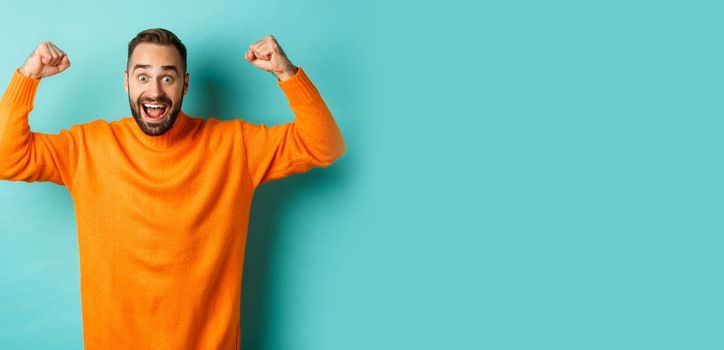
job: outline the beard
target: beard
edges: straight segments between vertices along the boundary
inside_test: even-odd
[[[140,129],[146,134],[150,136],[159,136],[171,129],[179,115],[183,99],[183,94],[179,100],[179,104],[173,104],[169,98],[165,96],[162,96],[156,99],[148,99],[139,97],[135,104],[131,100],[129,95],[129,103],[133,117]],[[150,123],[144,120],[140,113],[144,103],[155,103],[162,103],[171,108],[164,120],[158,123]]]

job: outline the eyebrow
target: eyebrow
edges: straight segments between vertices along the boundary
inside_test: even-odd
[[[174,65],[163,65],[165,66],[161,66],[161,69],[165,71],[168,70],[172,70],[179,74],[179,69]],[[141,64],[136,64],[133,69],[132,72],[133,73],[136,69],[140,68],[143,69],[147,69],[151,67],[151,65]]]

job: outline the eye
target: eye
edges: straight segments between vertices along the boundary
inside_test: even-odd
[[[147,79],[148,78],[144,75],[140,75],[139,77],[138,75],[138,80],[142,82],[145,82]]]
[[[169,76],[167,76],[162,78],[163,82],[169,83],[173,81],[173,78]]]

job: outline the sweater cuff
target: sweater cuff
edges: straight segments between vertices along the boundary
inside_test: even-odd
[[[8,102],[25,107],[32,110],[35,96],[40,80],[27,77],[21,74],[17,68],[12,77],[10,82],[3,95],[2,100]]]
[[[278,84],[288,98],[290,105],[303,104],[320,98],[318,90],[316,88],[309,79],[301,67],[297,67],[298,69],[294,76],[284,81],[277,81]]]

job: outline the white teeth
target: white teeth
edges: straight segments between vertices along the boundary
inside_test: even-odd
[[[146,104],[144,104],[145,107],[150,108],[161,108],[165,106],[161,105],[147,104]]]

